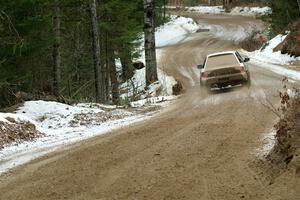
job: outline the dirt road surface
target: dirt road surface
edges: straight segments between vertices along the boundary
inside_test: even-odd
[[[244,87],[208,95],[200,91],[198,73],[195,65],[202,62],[204,57],[207,53],[240,48],[231,40],[215,36],[207,32],[190,34],[187,39],[179,44],[163,48],[164,52],[159,65],[168,73],[183,83],[185,94],[165,111],[154,118],[105,135],[88,140],[36,160],[26,165],[17,168],[7,175],[0,177],[0,200],[24,199],[37,200],[47,199],[102,200],[120,199],[135,200],[233,200],[238,199],[269,200],[299,200],[300,194],[299,185],[289,184],[289,180],[269,184],[265,177],[258,175],[258,171],[252,163],[257,159],[257,149],[262,146],[262,138],[264,134],[269,132],[277,117],[264,105],[268,102],[278,103],[277,90],[282,88],[281,81],[282,77],[258,67],[250,65],[252,76],[252,85],[250,89]],[[231,31],[237,27],[248,28],[260,24],[260,21],[244,17],[198,16],[193,16],[201,23],[207,23],[217,25]]]

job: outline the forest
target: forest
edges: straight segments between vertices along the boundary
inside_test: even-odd
[[[18,0],[10,1],[0,0],[0,107],[5,107],[18,103],[18,100],[46,99],[67,102],[71,101],[84,102],[98,102],[112,104],[120,104],[119,93],[121,83],[131,78],[134,72],[133,61],[143,53],[137,50],[141,43],[142,34],[145,29],[144,18],[144,0],[99,0],[95,1],[79,0]],[[275,35],[288,29],[288,26],[298,19],[300,11],[300,0],[266,0],[250,1],[233,1],[233,3],[249,3],[258,2],[270,6],[273,10],[273,14],[265,19],[271,24],[271,33]],[[167,21],[166,10],[167,0],[156,0],[154,8],[154,26],[158,26]],[[181,1],[185,5],[196,5],[200,1]],[[116,66],[116,60],[120,61],[121,67]],[[99,40],[99,48],[94,47]],[[211,1],[217,4],[223,1]],[[94,67],[99,65],[98,70]]]
[[[27,99],[46,98],[62,101],[74,100],[79,101],[95,101],[103,103],[119,103],[118,97],[119,84],[130,78],[133,73],[133,60],[141,54],[136,49],[139,45],[144,26],[144,9],[142,0],[99,0],[95,1],[75,0],[54,1],[36,0],[20,0],[8,1],[0,0],[0,106],[8,106],[14,104],[17,98]],[[155,1],[155,26],[160,25],[166,19],[165,10],[166,0]],[[95,75],[100,76],[98,86],[101,94],[96,94],[95,85]],[[99,70],[95,72],[94,64],[95,56],[99,56],[98,60]],[[93,38],[99,40],[99,47],[95,53]],[[115,59],[120,59],[122,69],[117,69]],[[98,30],[94,32],[95,25]]]

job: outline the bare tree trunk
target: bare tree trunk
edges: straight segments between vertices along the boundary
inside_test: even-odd
[[[300,14],[300,0],[297,0],[299,11]]]
[[[131,78],[132,78],[133,74],[134,74],[133,69],[133,65],[130,51],[128,51],[128,47],[127,45],[123,45],[120,49],[119,51],[119,55],[122,67],[122,80],[125,81]]]
[[[107,31],[105,31],[104,43],[105,51],[105,64],[103,68],[102,69],[103,79],[104,91],[104,101],[107,103],[109,103],[110,99],[110,65],[110,51],[109,49],[111,44],[109,42],[109,35]]]
[[[155,38],[155,24],[154,20],[155,16],[155,7],[154,0],[144,0],[144,24],[145,44],[145,50],[146,70],[146,84],[147,86],[154,82],[158,80],[157,71],[156,53]]]
[[[163,0],[163,18],[165,21],[166,17],[166,12],[167,0]]]
[[[233,0],[223,0],[223,7],[227,13],[228,12],[229,12],[233,5]]]
[[[115,62],[114,52],[111,50],[110,49],[109,62],[110,75],[111,87],[112,97],[112,101],[114,105],[119,105],[119,84],[117,76],[117,72]]]
[[[54,38],[55,38],[53,46],[53,93],[55,96],[59,96],[60,94],[61,73],[61,55],[60,51],[61,41],[61,26],[60,9],[59,2],[57,1],[55,2],[54,11],[53,24]]]
[[[102,79],[101,69],[100,60],[100,45],[99,40],[98,23],[96,5],[96,0],[90,0],[89,4],[90,6],[90,13],[92,28],[93,47],[94,67],[95,82],[96,96],[96,102],[98,103],[102,103],[103,101],[103,86],[101,85]]]

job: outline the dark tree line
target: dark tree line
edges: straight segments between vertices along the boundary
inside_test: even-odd
[[[137,42],[143,30],[148,31],[144,26],[144,6],[150,1],[144,0],[37,0],[18,0],[10,1],[0,0],[0,106],[12,104],[17,91],[43,96],[51,95],[70,99],[119,104],[119,83],[125,81],[133,76],[133,59],[138,56],[135,50],[139,43]],[[165,20],[165,0],[159,0],[155,2],[153,16],[156,20],[155,27]],[[118,57],[121,61],[122,69],[117,69],[115,61]],[[157,78],[151,76],[151,82]]]
[[[270,20],[272,32],[275,34],[279,33],[288,29],[288,26],[294,22],[300,19],[300,1],[298,0],[260,0],[264,3],[272,8],[273,12],[270,16]]]

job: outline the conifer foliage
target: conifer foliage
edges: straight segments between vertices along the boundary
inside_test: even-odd
[[[139,44],[137,42],[143,30],[144,22],[144,0],[66,0],[62,1],[56,0],[16,0],[12,1],[0,0],[0,107],[6,106],[15,103],[13,99],[18,91],[35,95],[44,96],[51,95],[60,98],[119,104],[119,84],[132,76],[133,72],[132,61],[137,55],[134,51]],[[163,7],[168,1],[158,0],[155,8],[158,25],[162,22],[165,15]],[[115,62],[117,58],[121,60],[122,69],[117,69]]]
[[[271,27],[274,34],[280,33],[281,32],[285,30],[287,30],[288,26],[289,25],[298,20],[299,20],[300,16],[300,1],[298,0],[263,0],[261,1],[271,7],[273,11],[270,17],[271,17]]]

